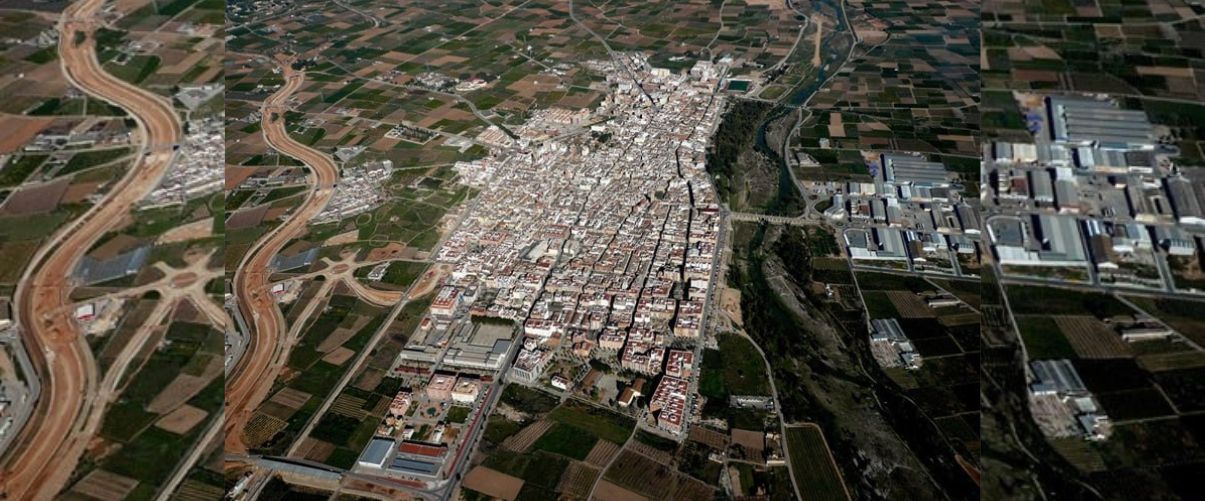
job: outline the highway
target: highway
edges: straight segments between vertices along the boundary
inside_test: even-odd
[[[157,185],[175,156],[174,149],[157,148],[147,149],[148,145],[176,145],[183,135],[178,116],[167,99],[125,82],[105,72],[97,60],[93,32],[99,25],[97,16],[105,0],[85,0],[66,7],[59,22],[59,56],[62,71],[71,84],[91,96],[124,109],[136,121],[135,142],[140,145],[136,163],[89,212],[54,234],[33,258],[14,296],[14,312],[43,389],[30,422],[38,425],[24,428],[5,463],[2,496],[7,499],[52,499],[62,490],[100,424],[105,402],[98,398],[99,370],[88,347],[70,317],[60,313],[70,303],[68,295],[72,287],[70,275],[83,255],[101,236],[122,221],[133,205]]]
[[[250,325],[246,351],[237,363],[227,384],[226,401],[225,450],[229,453],[246,453],[242,431],[254,410],[266,397],[277,374],[286,361],[292,341],[286,336],[287,326],[271,292],[269,280],[272,260],[291,239],[303,233],[308,222],[321,212],[332,196],[338,176],[337,166],[329,156],[296,141],[287,134],[284,116],[288,99],[301,87],[305,80],[304,72],[292,70],[289,60],[280,64],[286,83],[263,103],[262,129],[267,144],[282,153],[300,160],[310,169],[309,182],[314,188],[295,212],[282,224],[261,238],[239,264],[234,279],[238,308]]]

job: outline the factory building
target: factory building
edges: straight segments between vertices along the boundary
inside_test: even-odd
[[[1154,148],[1153,128],[1145,112],[1136,110],[1122,110],[1115,101],[1073,96],[1048,96],[1046,100],[1050,134],[1053,141],[1071,146],[1094,146],[1104,150],[1150,150]]]
[[[885,153],[881,155],[883,181],[888,183],[907,184],[922,186],[949,186],[948,174],[943,164],[926,160],[922,157],[895,153]]]

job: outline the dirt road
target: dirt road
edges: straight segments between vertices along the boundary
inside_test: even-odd
[[[282,336],[286,331],[285,321],[269,289],[270,266],[273,258],[293,238],[301,234],[310,220],[324,208],[333,194],[338,174],[337,167],[329,156],[296,141],[287,135],[284,117],[287,99],[301,87],[304,81],[304,73],[292,70],[287,62],[282,67],[286,83],[264,102],[263,108],[262,129],[268,145],[301,161],[310,168],[310,183],[315,188],[287,221],[260,239],[240,264],[235,274],[235,287],[240,309],[247,317],[251,330],[247,349],[227,382],[226,402],[225,449],[227,453],[242,453],[247,450],[243,440],[243,430],[253,411],[267,395],[280,369],[287,360],[289,349],[294,340]]]
[[[71,83],[88,94],[127,110],[138,125],[134,137],[141,148],[136,164],[90,212],[56,233],[38,253],[15,294],[16,310],[30,355],[43,382],[43,392],[36,405],[31,426],[25,428],[7,460],[2,495],[8,499],[53,499],[63,488],[100,423],[105,402],[98,398],[99,372],[94,358],[70,317],[60,313],[69,303],[70,275],[85,252],[159,182],[174,157],[174,148],[182,136],[178,115],[166,99],[125,82],[105,72],[97,61],[93,32],[98,25],[97,16],[104,0],[85,0],[67,7],[58,26],[60,66]]]

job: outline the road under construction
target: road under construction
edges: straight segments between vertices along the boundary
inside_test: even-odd
[[[247,447],[243,439],[243,430],[255,409],[265,399],[285,362],[300,330],[289,330],[270,290],[273,259],[288,242],[303,233],[309,221],[322,211],[333,195],[338,175],[337,166],[329,156],[294,140],[287,133],[284,113],[290,98],[305,82],[305,72],[292,69],[289,60],[281,63],[285,81],[279,90],[264,101],[262,108],[262,131],[267,144],[278,151],[301,161],[309,168],[308,180],[313,188],[297,210],[281,224],[258,240],[238,266],[234,279],[234,290],[237,297],[237,306],[247,325],[247,348],[231,373],[226,389],[225,452],[230,453],[246,453]]]
[[[154,148],[150,145],[177,145],[182,137],[181,121],[167,99],[119,79],[103,70],[97,59],[94,34],[104,0],[83,0],[66,8],[57,27],[59,34],[58,52],[62,71],[70,83],[89,95],[124,109],[136,123],[135,140],[141,146],[134,165],[90,211],[55,233],[35,255],[16,291],[14,313],[43,387],[33,415],[4,460],[3,476],[0,480],[0,499],[54,499],[71,477],[83,453],[99,427],[108,399],[99,389],[101,383],[97,362],[70,316],[61,313],[70,305],[71,274],[87,250],[103,235],[121,222],[134,205],[159,183],[175,156],[175,148]],[[110,370],[125,371],[122,366]]]

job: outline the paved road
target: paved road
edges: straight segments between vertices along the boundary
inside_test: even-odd
[[[632,80],[649,102],[656,111],[659,107],[656,102],[644,87],[642,83],[626,62],[625,58],[619,53],[612,49],[606,39],[598,34],[576,16],[573,0],[570,0],[568,4],[569,14],[572,21],[588,33],[600,43],[606,50],[616,65],[620,67]]]
[[[278,372],[287,359],[290,340],[281,336],[286,330],[286,323],[269,288],[270,266],[274,257],[290,240],[304,232],[306,225],[326,206],[333,194],[338,175],[337,167],[330,157],[291,138],[286,131],[284,116],[287,101],[304,83],[305,73],[291,69],[291,62],[286,61],[281,64],[286,83],[264,102],[263,108],[262,129],[268,145],[303,162],[310,170],[309,182],[315,188],[286,222],[264,236],[252,248],[237,269],[234,281],[239,310],[246,318],[253,332],[248,333],[247,350],[237,363],[227,384],[226,403],[226,450],[230,452],[245,452],[246,446],[242,440],[242,430],[254,410],[267,395]]]
[[[26,428],[7,461],[2,494],[10,499],[51,499],[64,487],[100,422],[105,405],[98,401],[98,369],[92,354],[69,316],[52,313],[69,304],[70,275],[86,251],[158,183],[175,156],[174,149],[163,145],[176,145],[183,135],[178,117],[167,99],[125,82],[105,72],[97,60],[93,32],[99,25],[97,17],[105,0],[84,0],[66,8],[58,25],[60,65],[69,82],[91,96],[124,109],[137,122],[136,137],[140,146],[137,163],[108,194],[82,217],[58,232],[37,254],[15,294],[16,312],[32,359],[44,384],[32,421],[38,425]]]
[[[372,23],[374,28],[379,28],[381,24],[380,19],[370,14],[356,8],[346,3],[334,0],[333,3],[341,7],[357,14],[367,19]]]

